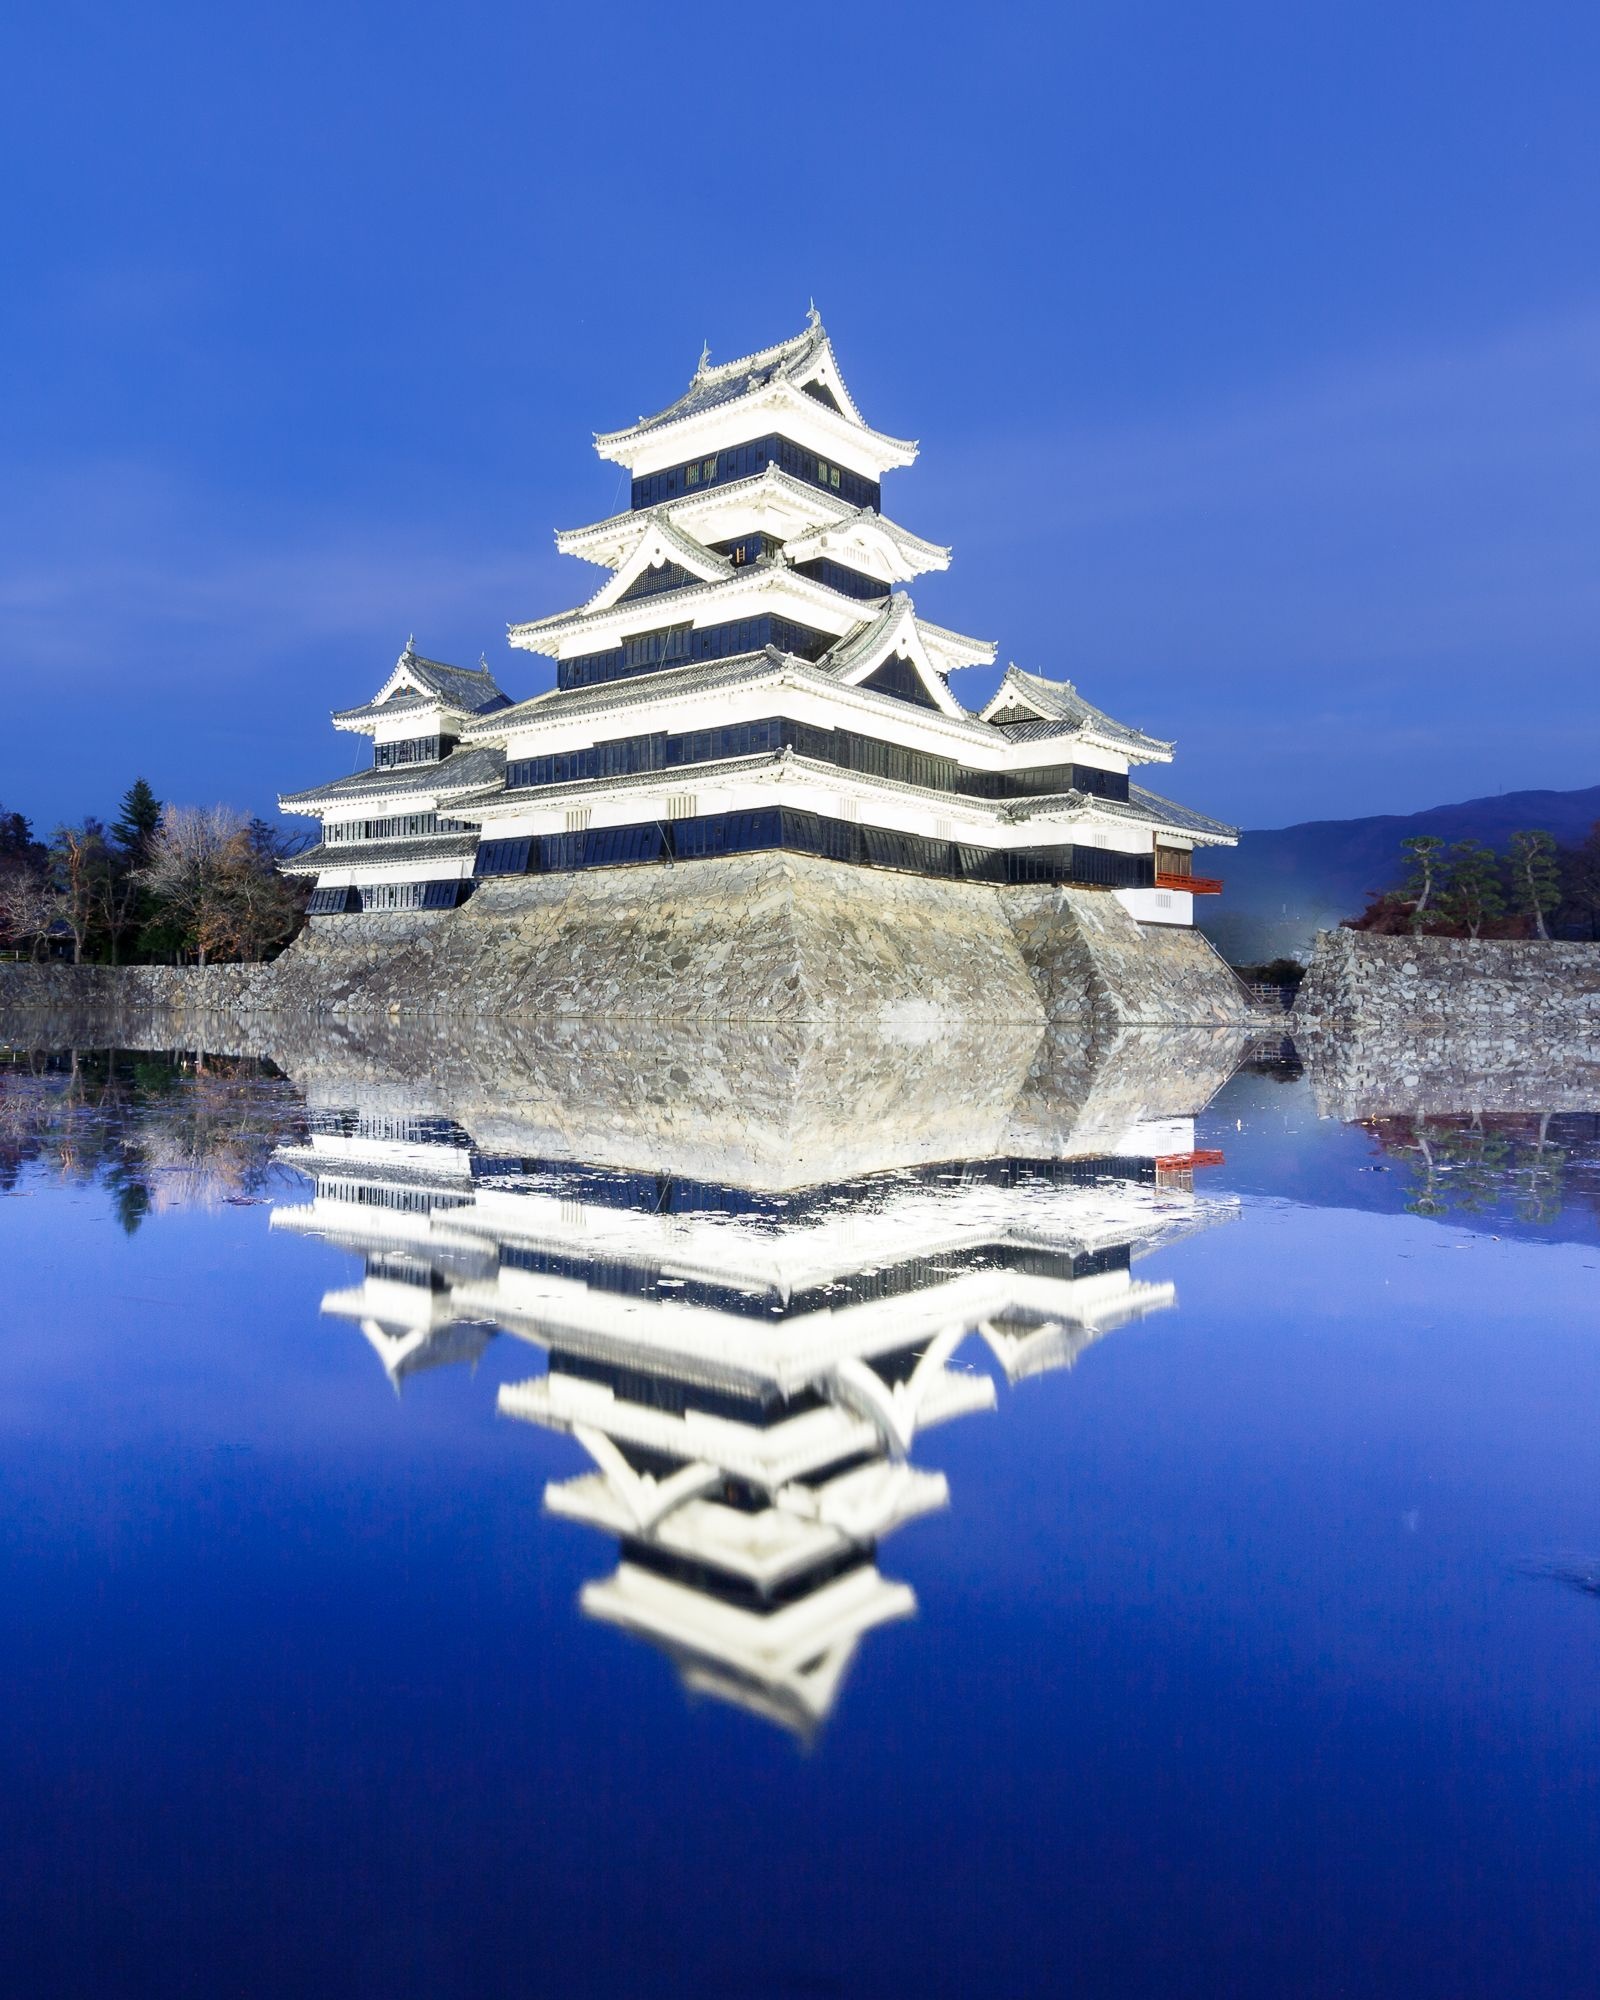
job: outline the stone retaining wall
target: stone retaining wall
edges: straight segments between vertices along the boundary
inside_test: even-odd
[[[1388,1027],[1424,1022],[1445,1022],[1458,1037],[1480,1039],[1491,1049],[1519,1042],[1535,1052],[1553,1036],[1600,1035],[1600,944],[1378,936],[1342,928],[1318,933],[1312,963],[1292,1013],[1296,1027],[1319,1022],[1357,1021]]]
[[[802,855],[766,854],[684,864],[486,881],[459,911],[315,918],[294,946],[270,966],[200,968],[0,967],[0,1020],[24,1011],[114,1010],[238,1024],[288,1014],[358,1019],[642,1019],[687,1022],[843,1021],[860,1030],[896,1030],[910,1024],[1075,1023],[1103,1030],[1141,1024],[1239,1025],[1250,1017],[1245,992],[1198,932],[1137,924],[1109,891],[1000,888],[853,868]]]
[[[1600,944],[1381,937],[1343,929],[1318,934],[1313,962],[1288,1023],[1307,1062],[1321,1107],[1343,1117],[1376,1115],[1392,1109],[1600,1108]]]

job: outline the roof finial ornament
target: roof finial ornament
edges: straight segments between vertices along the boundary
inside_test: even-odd
[[[709,344],[707,340],[703,345],[697,366],[696,373],[697,377],[706,375],[710,365],[710,352]]]
[[[414,632],[408,635],[404,651],[405,655],[410,657],[414,652]]]
[[[488,672],[486,653],[480,650],[480,671],[484,672]]]
[[[821,318],[813,295],[808,302],[807,321],[813,330],[819,329],[821,325]]]

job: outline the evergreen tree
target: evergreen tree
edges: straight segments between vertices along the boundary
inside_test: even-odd
[[[1400,845],[1410,857],[1411,865],[1402,893],[1412,900],[1411,923],[1413,929],[1420,928],[1422,920],[1436,891],[1444,841],[1436,836],[1419,835],[1405,838]]]
[[[1509,846],[1509,858],[1515,905],[1520,912],[1532,917],[1538,938],[1549,941],[1546,914],[1555,910],[1561,900],[1561,886],[1554,839],[1547,831],[1523,830],[1512,834]]]
[[[159,912],[142,874],[150,858],[151,844],[160,823],[162,806],[146,780],[140,776],[122,797],[118,819],[110,830],[116,867],[106,892],[106,921],[115,960],[119,941],[125,934],[133,938],[132,958],[171,954],[177,941],[169,937],[159,919]]]
[[[1483,927],[1505,913],[1499,865],[1493,851],[1477,840],[1469,839],[1455,843],[1449,851],[1447,878],[1439,901],[1453,922],[1465,928],[1474,940],[1480,937]]]
[[[0,804],[0,863],[10,860],[24,861],[41,859],[45,848],[34,839],[31,824],[21,812],[10,811]]]
[[[1562,896],[1560,915],[1562,923],[1586,931],[1590,939],[1600,939],[1600,822],[1596,822],[1580,846],[1561,850],[1560,858]]]
[[[148,858],[149,843],[160,822],[162,806],[146,780],[140,776],[124,794],[120,806],[120,815],[111,828],[111,834],[131,867],[143,866]]]

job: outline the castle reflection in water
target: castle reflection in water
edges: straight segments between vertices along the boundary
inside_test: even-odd
[[[480,1084],[465,1104],[424,1092],[420,1109],[392,1085],[309,1078],[309,1139],[279,1151],[314,1187],[310,1201],[276,1208],[273,1227],[322,1238],[363,1256],[361,1281],[326,1294],[322,1309],[360,1329],[396,1389],[418,1371],[474,1361],[502,1334],[543,1352],[545,1367],[498,1389],[500,1414],[569,1435],[585,1468],[546,1487],[547,1509],[616,1540],[616,1567],[581,1591],[583,1611],[660,1646],[691,1691],[724,1698],[806,1736],[828,1715],[865,1634],[915,1612],[914,1592],[879,1569],[879,1548],[895,1530],[949,1503],[945,1475],[914,1461],[927,1430],[997,1405],[997,1385],[1069,1367],[1091,1342],[1175,1304],[1174,1286],[1135,1275],[1150,1252],[1234,1213],[1230,1203],[1195,1193],[1194,1114],[1228,1066],[1191,1065],[1187,1085],[1158,1084],[1173,1066],[1150,1069],[1142,1102],[1135,1050],[1073,1069],[1071,1090],[1044,1094],[1054,1114],[991,1119],[983,1156],[932,1158],[955,1134],[925,1131],[908,1147],[905,1120],[856,1120],[827,1147],[830,1179],[784,1183],[819,1163],[804,1144],[753,1149],[747,1128],[719,1150],[714,1116],[697,1115],[673,1142],[637,1102],[609,1122],[602,1165],[560,1155],[550,1128]]]

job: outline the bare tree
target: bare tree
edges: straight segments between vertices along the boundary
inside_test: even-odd
[[[149,845],[149,860],[139,874],[204,965],[220,942],[225,947],[230,873],[239,842],[249,827],[244,815],[221,804],[206,808],[167,805]]]
[[[30,861],[0,869],[0,934],[18,944],[28,944],[31,959],[37,961],[46,945],[51,928],[61,916],[60,901],[44,869]]]
[[[304,917],[304,885],[286,880],[277,868],[283,843],[266,823],[221,806],[206,808],[166,807],[149,846],[150,859],[138,875],[203,964],[220,959],[258,961],[292,939]]]
[[[100,822],[90,817],[81,823],[58,825],[50,851],[49,864],[58,898],[60,916],[73,937],[73,963],[81,963],[86,945],[101,910],[106,879],[111,872],[111,854]]]
[[[226,901],[229,955],[251,962],[257,962],[290,941],[303,921],[307,894],[304,882],[286,878],[277,867],[284,850],[283,840],[265,821],[253,818],[233,845]]]

